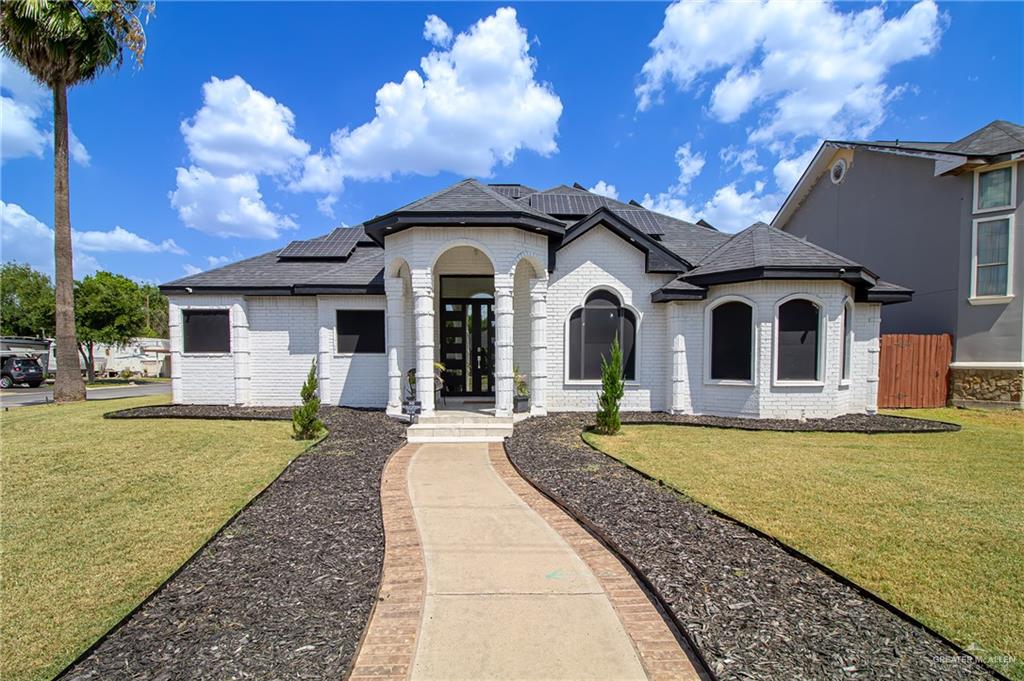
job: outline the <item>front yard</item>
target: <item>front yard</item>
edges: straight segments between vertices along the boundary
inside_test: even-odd
[[[821,433],[776,433],[673,426],[627,425],[617,437],[584,435],[589,443],[700,501],[769,534],[816,559],[965,646],[980,645],[979,656],[1016,678],[1024,678],[1024,484],[1024,415],[1017,413],[966,411],[947,409],[900,413],[960,423],[964,429],[956,433],[880,435]]]
[[[158,586],[244,504],[267,485],[307,444],[291,439],[290,423],[180,420],[104,420],[101,414],[116,409],[167,402],[166,396],[54,406],[21,407],[0,414],[2,438],[2,484],[0,540],[3,555],[0,636],[3,651],[0,678],[13,680],[50,679]]]

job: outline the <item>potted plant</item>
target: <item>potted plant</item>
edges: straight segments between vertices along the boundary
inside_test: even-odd
[[[418,414],[421,403],[416,397],[416,368],[414,367],[408,370],[406,375],[408,388],[408,394],[405,403],[409,408],[405,409],[406,413],[411,414]],[[435,392],[440,395],[444,386],[443,373],[446,369],[445,364],[438,362],[434,362],[434,382]]]
[[[519,371],[518,368],[514,368],[514,413],[526,413],[529,409],[529,401],[530,397],[529,384],[526,376]]]

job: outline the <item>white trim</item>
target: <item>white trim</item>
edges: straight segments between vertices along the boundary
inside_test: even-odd
[[[850,297],[845,297],[842,306],[842,322],[840,328],[841,345],[840,364],[840,386],[850,385],[852,376],[854,329],[854,303]]]
[[[633,313],[635,319],[634,338],[634,352],[635,356],[634,369],[634,379],[623,379],[624,386],[641,386],[642,382],[637,377],[641,375],[641,329],[643,317],[642,313],[633,306],[625,302],[625,296],[612,285],[601,284],[592,288],[584,295],[581,303],[571,308],[565,318],[563,324],[563,386],[588,386],[601,385],[601,379],[569,379],[570,337],[569,325],[572,315],[585,307],[586,300],[596,291],[603,290],[613,294],[619,301],[619,305]]]
[[[739,386],[751,387],[757,385],[757,357],[758,353],[757,332],[758,327],[757,318],[757,305],[751,300],[740,295],[733,294],[720,297],[708,302],[705,306],[704,315],[704,329],[703,338],[704,350],[702,378],[705,385]],[[729,302],[740,302],[751,308],[751,318],[750,331],[751,337],[750,380],[730,379],[715,379],[711,377],[712,313],[718,307]]]
[[[784,297],[775,302],[773,313],[773,341],[772,364],[772,385],[780,387],[821,387],[825,386],[824,375],[826,364],[827,324],[824,302],[816,296],[804,293],[796,293]],[[815,305],[818,311],[818,322],[816,336],[817,350],[818,354],[816,378],[812,380],[779,379],[778,375],[779,337],[779,310],[781,306],[794,300],[805,300]]]
[[[1017,164],[1013,161],[986,166],[974,170],[973,177],[973,195],[972,210],[974,214],[982,214],[999,211],[1011,211],[1016,209],[1017,189]],[[978,205],[980,197],[979,191],[980,181],[980,175],[1002,169],[1010,166],[1011,170],[1010,203],[1006,205],[982,209]]]
[[[970,282],[969,288],[970,292],[969,301],[971,305],[988,304],[995,304],[1007,302],[1006,298],[1012,298],[1014,276],[1015,222],[1016,215],[1010,214],[972,219]],[[1000,221],[1001,220],[1008,220],[1008,239],[1006,293],[1001,295],[980,296],[976,295],[977,271],[977,229],[979,223]]]
[[[950,363],[950,368],[973,369],[1010,370],[1024,369],[1024,362],[1002,362],[972,361],[958,362]]]

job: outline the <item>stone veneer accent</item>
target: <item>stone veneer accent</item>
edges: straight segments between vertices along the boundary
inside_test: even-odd
[[[408,490],[407,475],[410,462],[420,445],[406,445],[392,456],[384,469],[381,486],[382,514],[385,538],[385,550],[382,579],[377,599],[348,681],[394,681],[407,679],[410,674],[419,632],[425,595],[426,572],[421,543]]]
[[[573,519],[540,493],[516,472],[505,452],[503,444],[488,444],[491,464],[501,479],[554,529],[584,561],[600,583],[633,643],[650,681],[697,681],[700,677],[663,618],[623,564],[607,549]]]
[[[950,399],[953,405],[960,407],[978,406],[1016,408],[1024,408],[1024,370],[1019,369],[950,368],[950,380],[951,384]]]

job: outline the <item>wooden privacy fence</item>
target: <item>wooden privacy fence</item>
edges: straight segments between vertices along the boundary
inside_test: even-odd
[[[945,406],[948,398],[949,367],[952,357],[952,337],[948,334],[923,335],[911,334],[882,334],[879,367],[879,383],[878,406],[884,408],[924,408]]]

